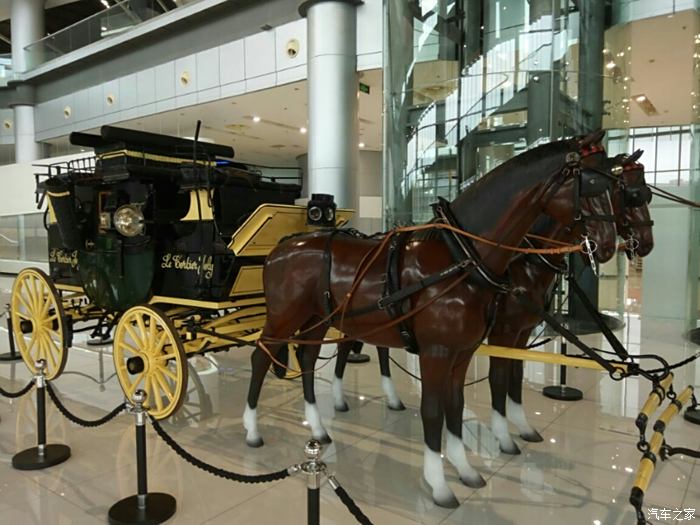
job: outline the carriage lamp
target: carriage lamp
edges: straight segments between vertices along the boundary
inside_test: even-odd
[[[311,226],[324,227],[334,227],[336,223],[336,205],[334,201],[333,195],[325,194],[313,194],[307,205],[307,224]]]
[[[133,237],[142,234],[145,228],[143,212],[136,205],[123,205],[114,213],[113,220],[114,226],[119,233],[127,237]]]

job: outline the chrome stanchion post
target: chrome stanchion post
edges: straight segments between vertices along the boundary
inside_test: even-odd
[[[45,375],[46,361],[41,359],[34,363],[37,371],[34,377],[36,388],[37,446],[25,450],[16,454],[12,459],[12,464],[15,469],[22,470],[39,470],[62,463],[70,457],[71,451],[68,446],[60,444],[46,444],[46,406],[45,402],[46,390],[46,380]]]
[[[22,359],[20,354],[16,352],[15,344],[14,340],[13,329],[12,321],[10,313],[9,304],[7,307],[7,325],[8,335],[9,353],[4,353],[0,354],[0,362],[10,362],[17,361]]]
[[[139,389],[133,395],[133,407],[131,411],[135,417],[135,425],[137,472],[137,494],[130,496],[119,501],[110,508],[108,513],[109,523],[115,525],[148,524],[152,525],[163,523],[175,514],[176,508],[176,501],[173,496],[163,493],[149,493],[147,487],[146,427],[147,409],[144,405],[147,397],[146,392]]]
[[[322,446],[319,441],[312,439],[307,442],[304,449],[307,460],[301,465],[301,470],[307,474],[307,525],[320,525],[320,495],[321,477],[326,471],[326,464],[320,460],[322,450]]]

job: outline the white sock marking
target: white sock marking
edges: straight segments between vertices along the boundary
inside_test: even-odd
[[[392,407],[397,407],[402,404],[401,400],[398,395],[393,381],[390,377],[382,376],[381,381],[382,388],[388,400],[389,405]]]
[[[476,470],[470,465],[466,456],[465,448],[462,439],[453,434],[448,429],[447,433],[446,444],[446,457],[457,470],[461,478],[473,481],[479,478],[480,476]]]
[[[319,410],[315,403],[310,403],[305,401],[305,417],[312,431],[312,436],[316,439],[320,439],[326,436],[327,433],[322,423]]]
[[[260,435],[258,431],[257,422],[257,410],[250,407],[248,403],[246,403],[246,407],[243,416],[243,421],[244,427],[247,431],[246,438],[247,441],[256,441],[260,439]]]
[[[334,404],[336,408],[342,408],[347,404],[344,396],[343,385],[343,380],[335,376],[334,375],[332,383],[332,391],[334,399]]]
[[[507,419],[501,415],[498,411],[492,409],[491,429],[500,444],[502,449],[509,449],[514,447],[514,442],[509,432]]]
[[[521,404],[515,402],[509,397],[507,397],[506,404],[506,418],[516,426],[521,434],[530,434],[535,432],[535,431],[528,421],[524,410]]]

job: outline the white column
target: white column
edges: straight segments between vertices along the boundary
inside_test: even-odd
[[[11,33],[12,61],[14,74],[26,71],[30,65],[28,54],[24,48],[42,38],[45,32],[44,17],[44,0],[12,0],[11,9]],[[15,162],[31,162],[41,157],[41,146],[35,141],[34,108],[32,104],[20,104],[14,106],[15,156]]]
[[[356,5],[362,2],[348,0],[313,0],[302,3],[300,13],[307,18],[308,50],[308,107],[309,115],[308,138],[308,192],[334,194],[336,203],[341,207],[356,206],[351,192],[358,148],[358,83],[356,71]]]
[[[25,47],[41,39],[44,35],[45,30],[44,15],[44,0],[12,0],[11,7],[11,42],[13,71],[22,73],[28,69],[29,64],[27,55],[24,50]]]

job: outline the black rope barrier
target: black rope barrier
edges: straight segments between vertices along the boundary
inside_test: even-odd
[[[153,427],[158,436],[178,455],[190,464],[215,476],[237,482],[253,484],[270,482],[287,478],[290,474],[289,469],[285,469],[266,474],[256,475],[249,475],[241,474],[225,470],[207,463],[192,455],[183,448],[165,431],[157,420],[153,416],[149,416]]]
[[[17,398],[21,397],[30,391],[34,385],[34,380],[30,380],[28,384],[17,392],[12,392],[5,390],[0,386],[0,395],[7,398]]]
[[[100,426],[105,424],[113,419],[128,407],[126,403],[122,403],[104,416],[96,420],[86,420],[75,415],[68,410],[57,395],[49,382],[46,386],[49,396],[61,414],[70,421],[80,426],[91,428]]]
[[[329,482],[337,495],[350,513],[354,516],[358,523],[365,525],[374,525],[371,521],[363,512],[347,492],[337,481],[333,476],[328,476]]]

